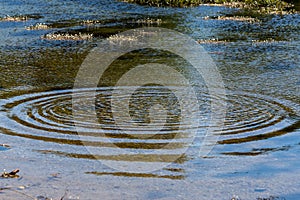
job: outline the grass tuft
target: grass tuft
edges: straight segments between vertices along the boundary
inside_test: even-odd
[[[160,7],[185,7],[198,6],[204,4],[210,4],[214,5],[219,4],[231,7],[235,7],[264,13],[277,14],[283,14],[289,12],[295,12],[294,7],[295,6],[282,0],[124,0],[125,2],[134,3],[141,5],[144,5]]]
[[[50,33],[48,34],[47,34],[42,37],[43,39],[52,40],[67,40],[76,41],[85,40],[89,40],[93,38],[93,35],[91,34],[80,33],[76,34],[62,33]]]

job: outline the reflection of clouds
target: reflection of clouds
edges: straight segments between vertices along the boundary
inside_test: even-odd
[[[94,171],[92,172],[86,172],[86,174],[91,174],[99,176],[108,175],[116,176],[127,177],[145,178],[159,178],[170,179],[177,180],[184,179],[184,176],[180,174],[176,175],[164,175],[152,173],[138,173],[120,172],[98,172]]]

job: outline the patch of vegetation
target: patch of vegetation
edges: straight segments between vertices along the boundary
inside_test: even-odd
[[[209,19],[216,20],[221,20],[225,21],[227,20],[234,21],[238,21],[252,23],[260,22],[260,20],[254,17],[245,16],[241,15],[242,16],[234,15],[229,15],[229,14],[225,16],[207,16],[202,19],[207,20],[211,20]]]
[[[24,28],[27,30],[45,30],[51,28],[49,25],[42,23],[37,23],[37,24],[26,27]]]
[[[23,21],[32,20],[36,20],[41,18],[43,17],[39,15],[35,15],[36,14],[32,15],[22,15],[10,16],[8,15],[4,17],[0,17],[0,21],[11,21],[16,22]]]
[[[92,34],[80,33],[76,34],[62,33],[49,33],[42,37],[43,39],[52,40],[70,40],[72,41],[89,40],[93,38],[93,36]]]
[[[266,13],[269,14],[284,14],[288,13],[295,12],[294,7],[295,6],[291,4],[281,0],[247,0],[243,1],[240,1],[240,2],[236,4],[232,4],[236,7],[242,8],[246,13],[250,13],[252,15],[258,15]]]
[[[203,4],[222,4],[226,6],[233,7],[242,8],[248,10],[252,10],[265,13],[270,13],[289,12],[294,11],[293,6],[293,5],[282,0],[123,0],[126,2],[132,3],[136,3],[142,5],[154,6],[159,7],[186,7],[197,6]]]
[[[146,5],[160,7],[172,6],[173,7],[186,7],[195,6],[199,5],[203,3],[203,0],[124,0],[127,2],[132,3],[136,3],[142,5]]]

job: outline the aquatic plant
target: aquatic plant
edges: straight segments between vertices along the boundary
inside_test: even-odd
[[[76,34],[62,33],[51,33],[47,34],[42,37],[43,39],[54,40],[72,40],[76,41],[81,40],[89,40],[93,38],[93,34],[80,33]]]
[[[108,40],[109,41],[113,43],[117,43],[128,42],[133,42],[138,40],[139,39],[135,36],[125,36],[113,35],[109,37]]]
[[[229,42],[230,41],[224,40],[220,40],[217,38],[214,38],[210,39],[201,39],[197,41],[199,44],[225,44]]]
[[[97,20],[82,20],[84,21],[80,22],[80,25],[93,25],[101,23],[101,21]]]
[[[140,24],[155,25],[160,25],[162,23],[162,19],[154,19],[149,18],[145,19],[141,19],[137,20],[137,23]]]
[[[0,18],[0,21],[24,21],[28,20],[28,17],[26,16],[10,16],[8,15],[2,18]]]
[[[37,24],[26,27],[24,28],[27,30],[43,30],[51,28],[49,25],[42,23],[37,23]]]
[[[159,7],[166,6],[183,7],[194,6],[199,5],[205,2],[202,1],[204,0],[124,0],[127,2],[132,3],[136,3],[142,5],[146,5]]]
[[[30,15],[30,14],[28,15],[20,15],[10,16],[8,15],[4,17],[0,17],[0,21],[11,21],[16,22],[23,21],[38,19],[42,18],[42,16],[35,14]]]
[[[260,20],[256,18],[247,16],[219,16],[215,17],[207,16],[202,19],[207,20],[211,20],[209,19],[218,20],[225,20],[223,21],[227,20],[234,21],[239,21],[251,23],[260,22]]]
[[[123,0],[126,2],[132,3],[136,3],[142,5],[144,5],[160,7],[170,6],[175,7],[184,7],[197,6],[203,4],[222,4],[226,6],[233,7],[243,8],[246,9],[257,10],[261,12],[272,13],[277,13],[279,12],[292,10],[293,6],[293,5],[284,1],[280,0]]]

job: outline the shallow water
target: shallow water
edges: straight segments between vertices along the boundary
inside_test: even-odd
[[[236,9],[206,6],[182,9],[174,8],[152,8],[112,1],[58,1],[20,0],[1,2],[0,7],[0,17],[26,15],[26,21],[0,21],[0,68],[0,124],[1,144],[9,144],[9,148],[0,145],[2,169],[20,168],[20,179],[1,179],[1,188],[11,188],[0,191],[0,199],[29,199],[40,195],[59,199],[66,193],[65,199],[230,199],[235,195],[243,199],[274,196],[297,200],[300,196],[298,174],[299,174],[300,130],[299,68],[300,18],[298,14],[281,16],[263,16],[256,22],[225,20],[215,20],[216,16],[231,15]],[[96,88],[87,87],[73,89],[75,79],[79,69],[89,52],[99,41],[125,30],[147,26],[162,27],[182,32],[195,40],[205,41],[201,44],[212,58],[222,77],[227,96],[212,95],[203,78],[193,71],[191,65],[180,57],[168,52],[145,49],[132,52],[118,58],[106,72]],[[165,64],[173,67],[185,77],[197,81],[197,97],[182,103],[179,97],[186,96],[187,86],[178,82],[167,88],[159,84],[149,84],[139,88],[129,97],[125,94],[136,87],[121,84],[115,87],[122,76],[136,66],[150,62]],[[206,135],[214,121],[211,103],[215,101],[220,104],[220,108],[227,107],[223,127],[214,127],[212,140],[216,140],[210,153],[200,158],[199,153]],[[50,33],[93,34],[94,39],[86,41],[68,41],[48,40],[41,37]],[[45,23],[48,27],[43,30],[29,30],[25,28],[39,23]],[[126,114],[113,116],[124,109],[124,102],[129,103],[130,123]],[[172,74],[165,74],[163,78],[173,80]],[[121,103],[111,104],[117,99]]]

